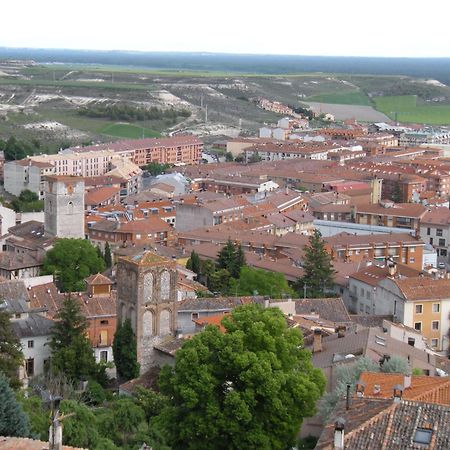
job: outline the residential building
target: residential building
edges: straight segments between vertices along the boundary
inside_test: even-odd
[[[429,208],[421,219],[420,226],[420,235],[423,241],[431,245],[436,249],[438,256],[447,257],[450,255],[449,251],[450,241],[450,209],[443,207],[437,207],[435,208]]]
[[[419,235],[420,229],[420,222],[427,210],[425,206],[420,204],[402,203],[396,203],[384,200],[380,204],[374,205],[360,205],[356,208],[355,217],[355,223],[382,226],[402,228],[415,230]]]
[[[85,208],[87,211],[101,207],[112,205],[118,205],[120,202],[120,187],[101,187],[97,189],[93,189],[89,191],[85,194]]]

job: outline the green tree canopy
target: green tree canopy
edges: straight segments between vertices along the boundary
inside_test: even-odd
[[[112,259],[111,250],[108,242],[106,242],[104,250],[104,258],[105,264],[107,268],[111,268],[112,266]]]
[[[173,449],[286,449],[294,443],[303,418],[315,414],[315,404],[325,388],[325,379],[321,371],[312,366],[310,353],[303,348],[303,339],[299,330],[287,328],[285,318],[278,308],[265,309],[253,304],[240,307],[222,320],[227,333],[221,333],[217,327],[210,326],[186,342],[176,355],[175,366],[163,368],[159,380],[162,393],[166,395],[170,403],[158,418],[166,431]]]
[[[83,280],[90,275],[104,270],[105,266],[103,258],[99,256],[95,248],[89,241],[82,239],[64,239],[57,240],[53,248],[47,252],[45,259],[43,263],[42,274],[56,274],[60,289],[65,292],[82,291],[86,288]]]
[[[96,363],[90,342],[86,335],[87,327],[87,323],[86,318],[82,315],[78,301],[70,295],[64,299],[62,307],[55,317],[55,323],[52,330],[52,335],[50,343],[50,347],[52,351],[52,370],[64,373],[70,380],[75,381],[92,377],[99,378],[100,367]]]
[[[10,386],[7,378],[4,374],[0,372],[0,436],[9,436],[28,437],[30,434],[30,428],[29,421],[20,404],[16,399],[14,392]]]
[[[18,378],[18,371],[23,362],[23,355],[20,341],[13,331],[11,325],[9,312],[4,308],[0,308],[0,372],[4,373],[9,380],[9,383],[15,388],[20,385]],[[0,298],[0,307],[2,302]]]
[[[229,239],[225,245],[218,254],[217,262],[217,266],[221,269],[226,269],[233,278],[238,278],[240,275],[240,270],[245,264],[245,257],[242,248],[240,244],[236,245]]]
[[[299,290],[302,296],[306,292],[306,297],[311,298],[324,297],[333,286],[335,271],[332,264],[331,257],[325,247],[325,243],[321,235],[320,231],[316,229],[313,234],[309,237],[309,245],[304,247],[305,254],[303,263],[304,273],[303,277],[297,281],[296,286]]]
[[[113,346],[113,353],[118,377],[123,380],[128,380],[133,379],[139,376],[139,365],[137,361],[137,350],[136,337],[133,331],[130,320],[126,319],[123,323],[119,323],[114,337]]]
[[[240,278],[237,280],[233,278],[230,282],[229,292],[231,295],[250,296],[256,293],[259,295],[267,295],[273,298],[281,298],[285,296],[296,297],[296,292],[289,286],[285,276],[281,273],[271,272],[246,266],[240,270]]]
[[[193,250],[186,264],[186,268],[195,272],[198,277],[201,273],[201,261],[198,254]]]

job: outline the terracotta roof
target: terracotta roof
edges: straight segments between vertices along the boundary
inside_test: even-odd
[[[359,271],[350,275],[350,277],[357,280],[365,283],[372,286],[377,286],[379,282],[383,279],[388,278],[393,278],[389,272],[389,268],[386,266],[381,267],[377,265],[372,264],[372,265],[365,267]],[[422,272],[405,265],[397,264],[396,267],[396,271],[394,277],[408,277],[406,278],[418,277]]]
[[[38,440],[28,438],[10,437],[6,437],[0,436],[0,450],[45,450],[49,448],[49,443]],[[81,448],[63,445],[61,450],[88,450]]]
[[[118,231],[125,232],[140,233],[162,232],[167,231],[171,231],[172,227],[165,221],[159,217],[155,216],[156,217],[149,217],[145,219],[132,221],[121,224]]]
[[[141,375],[137,378],[130,380],[124,383],[119,386],[119,390],[132,394],[136,387],[140,386],[145,388],[154,390],[159,391],[158,386],[158,380],[160,371],[160,367],[156,366],[152,366],[148,371]]]
[[[84,280],[88,285],[112,285],[113,283],[109,278],[100,273],[98,273],[90,276]]]
[[[450,406],[450,377],[411,376],[411,386],[404,389],[402,397],[405,400],[412,400],[440,404]],[[404,374],[372,372],[363,372],[360,376],[359,381],[365,384],[364,397],[383,398],[392,398],[394,386],[399,385],[405,386]],[[374,394],[374,385],[380,386],[380,392]]]
[[[225,313],[221,314],[202,317],[197,319],[193,320],[195,324],[199,325],[200,327],[204,327],[208,325],[213,325],[219,328],[219,330],[223,333],[227,332],[226,331],[225,327],[221,323],[223,319],[223,318],[228,314]]]
[[[320,318],[331,321],[335,323],[351,323],[350,317],[341,297],[334,297],[332,298],[310,298],[295,300],[295,308],[296,314],[301,315],[317,314]]]
[[[367,214],[386,215],[400,217],[407,217],[420,218],[426,213],[427,209],[424,205],[420,204],[408,203],[398,203],[390,207],[385,207],[381,205],[377,204],[369,205],[364,205],[358,206],[357,213],[360,214]]]
[[[157,182],[159,183],[152,184],[149,188],[151,192],[154,189],[160,190],[170,194],[174,192],[175,191],[175,187],[169,184],[161,182]]]
[[[125,260],[134,264],[141,266],[174,266],[176,263],[168,258],[162,256],[152,251],[145,251],[134,255],[121,257],[120,259]]]
[[[421,224],[442,225],[446,225],[450,224],[450,209],[446,207],[437,207],[428,210],[422,218],[421,220]]]
[[[422,300],[445,299],[450,298],[450,279],[442,278],[436,279],[421,277],[414,277],[416,278],[398,279],[393,279],[392,282],[396,284],[404,296],[406,300]]]
[[[405,400],[395,404],[391,400],[359,399],[354,401],[349,410],[345,410],[345,402],[341,402],[334,412],[331,423],[328,423],[317,444],[316,449],[334,449],[334,422],[338,416],[345,420],[345,427],[344,448],[354,450],[369,450],[373,449],[396,450],[416,450],[420,449],[437,450],[450,448],[450,408],[446,406]],[[417,440],[417,431],[429,433],[430,443],[424,444]]]
[[[379,245],[383,246],[387,243],[392,245],[401,243],[404,245],[409,243],[422,246],[424,245],[423,241],[417,239],[406,233],[380,234],[360,235],[356,235],[345,232],[342,232],[330,237],[325,237],[324,240],[331,245],[335,247],[343,247],[347,245],[352,246],[366,246]]]
[[[99,205],[104,202],[118,195],[120,191],[120,187],[108,186],[104,186],[106,187],[102,187],[88,191],[85,195],[85,204],[94,206]]]

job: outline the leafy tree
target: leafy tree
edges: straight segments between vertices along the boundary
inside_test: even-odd
[[[229,291],[230,285],[230,274],[227,269],[220,269],[213,272],[210,276],[208,280],[208,288],[210,291],[219,293],[223,295],[227,295]]]
[[[232,153],[230,152],[226,152],[225,154],[225,158],[226,162],[233,162],[234,158]]]
[[[265,309],[253,303],[236,309],[222,320],[227,332],[222,334],[216,326],[210,326],[186,342],[177,353],[174,367],[167,366],[162,369],[159,382],[162,393],[169,399],[169,404],[158,418],[169,439],[169,443],[173,449],[246,449],[250,448],[273,449],[286,449],[293,444],[303,419],[314,414],[316,402],[325,388],[325,379],[321,371],[312,366],[310,353],[303,348],[303,339],[299,330],[287,328],[284,316],[278,308]]]
[[[229,239],[225,245],[218,254],[217,263],[218,267],[222,269],[226,269],[232,277],[237,278],[239,277],[241,267],[245,265],[245,258],[244,253],[240,244],[236,245]]]
[[[163,164],[155,162],[152,162],[145,166],[144,165],[144,170],[145,170],[151,174],[149,175],[156,176],[157,176],[164,173],[164,172],[170,168],[170,165],[166,164]]]
[[[330,256],[325,247],[324,239],[323,241],[320,231],[316,229],[313,234],[309,237],[309,245],[304,247],[305,255],[303,263],[304,273],[303,277],[297,281],[296,286],[301,292],[305,289],[307,297],[312,298],[322,297],[326,295],[327,291],[333,286],[335,271],[332,264]]]
[[[126,446],[131,439],[132,435],[136,432],[139,426],[145,419],[145,415],[144,410],[140,407],[130,398],[120,398],[119,400],[115,401],[113,411],[113,418],[114,430],[118,433],[119,437],[118,441],[122,444]]]
[[[0,372],[4,373],[9,380],[10,385],[15,388],[20,386],[20,383],[18,379],[18,371],[23,363],[23,355],[21,345],[19,339],[14,333],[11,325],[9,312],[4,308],[0,308]],[[0,307],[1,305],[1,299],[0,301]]]
[[[137,349],[136,338],[129,319],[126,319],[123,323],[119,323],[114,337],[113,346],[113,354],[118,376],[124,380],[128,380],[136,378],[139,374],[139,365],[137,361]]]
[[[186,264],[186,267],[194,272],[199,276],[201,273],[201,262],[199,257],[197,253],[193,250],[191,253],[191,255]]]
[[[9,436],[28,437],[30,434],[30,428],[28,418],[24,412],[20,404],[16,399],[14,392],[10,386],[7,377],[2,373],[0,373],[0,436]]]
[[[238,163],[242,163],[245,162],[245,156],[242,154],[240,154],[235,157],[234,161]]]
[[[104,252],[104,258],[105,264],[107,268],[111,268],[112,266],[112,259],[111,250],[108,242],[106,242]]]
[[[90,275],[104,270],[105,266],[103,258],[99,256],[95,248],[89,241],[82,239],[58,239],[52,249],[47,253],[43,263],[42,274],[56,274],[60,288],[65,292],[82,291],[85,287],[83,280]]]
[[[27,189],[21,192],[18,198],[13,199],[11,202],[11,207],[17,212],[22,212],[43,211],[44,207],[44,203],[43,200],[39,200],[39,198],[37,194]]]
[[[412,371],[412,375],[415,376],[423,376],[424,374],[424,373],[423,369],[419,368],[413,368]]]
[[[296,297],[296,292],[289,286],[285,276],[281,273],[271,272],[246,266],[241,269],[239,280],[233,279],[230,282],[229,292],[234,295],[247,296],[254,295],[256,291],[260,295],[267,295],[273,298],[281,298],[285,295],[292,297]]]
[[[409,364],[407,360],[401,357],[397,356],[392,356],[381,365],[381,371],[385,373],[394,373],[409,374],[410,370]]]
[[[167,399],[161,394],[150,389],[145,388],[141,386],[136,386],[134,394],[137,405],[141,407],[144,412],[146,420],[150,424],[151,419],[159,415],[167,404]]]
[[[248,160],[248,163],[257,163],[262,161],[262,159],[258,152],[256,152],[252,154]]]
[[[89,380],[86,391],[84,396],[84,400],[86,404],[93,405],[101,405],[105,402],[107,397],[104,389],[99,383],[94,380]]]
[[[82,315],[79,304],[73,297],[69,295],[64,300],[61,308],[55,317],[55,323],[52,330],[52,335],[50,343],[50,347],[52,351],[52,370],[63,373],[70,379],[74,381],[99,376],[100,367],[96,364],[90,343],[86,335],[87,329],[87,323],[86,318]]]
[[[34,395],[29,395],[25,396],[24,392],[20,392],[17,398],[29,420],[31,430],[30,434],[33,438],[45,441],[48,441],[48,433],[51,422],[49,409],[45,408],[41,399],[41,398]]]
[[[350,384],[351,388],[351,392],[354,392],[356,384],[360,377],[361,373],[365,371],[378,372],[380,366],[369,358],[365,357],[361,357],[353,364],[347,364],[336,367],[336,379],[337,381],[336,388],[332,391],[325,394],[320,401],[318,408],[321,415],[325,421],[329,418],[336,405],[340,399],[346,397],[347,388],[347,384]]]

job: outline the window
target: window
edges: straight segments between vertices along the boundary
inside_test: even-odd
[[[367,314],[370,314],[370,306],[366,305],[365,310]]]
[[[414,257],[410,257],[409,260],[410,263],[414,263],[415,262],[415,258]]]
[[[430,238],[429,241],[430,245],[433,245],[433,238]]]
[[[34,375],[34,359],[32,358],[30,358],[26,360],[25,365],[26,372],[28,377],[30,377]]]
[[[410,253],[414,253],[415,251],[415,247],[410,247],[409,249]]]
[[[436,229],[436,236],[437,236],[441,237],[443,234],[443,230],[441,229]]]
[[[423,305],[421,304],[416,304],[415,307],[415,313],[418,314],[422,314],[423,312]]]
[[[421,331],[422,329],[422,322],[415,322],[414,325],[414,329],[417,331]]]
[[[440,305],[439,303],[436,303],[432,304],[432,312],[435,313],[439,313],[440,311]]]
[[[20,313],[16,313],[15,316],[16,319],[20,319],[21,318],[21,314]]]
[[[439,321],[432,321],[432,330],[436,331],[439,330]]]
[[[101,351],[100,354],[100,361],[105,362],[109,361],[108,360],[108,351]]]
[[[108,325],[108,320],[101,320],[100,323],[102,325]]]
[[[101,330],[100,335],[100,344],[102,345],[106,345],[108,341],[108,334],[107,330]]]
[[[429,226],[427,229],[427,235],[430,235],[431,231]]]
[[[435,338],[431,340],[431,346],[435,348],[438,347],[439,341],[439,340]]]
[[[446,243],[445,245],[445,239],[439,239],[439,246],[444,247],[445,247]]]
[[[423,444],[427,445],[430,444],[432,435],[432,431],[431,429],[417,428],[414,437],[413,441],[414,443]]]
[[[28,348],[34,348],[34,341],[32,340],[28,340]]]
[[[191,319],[193,320],[198,319],[199,315],[199,313],[192,313],[191,315]]]
[[[363,303],[359,303],[359,306],[360,312],[364,312],[364,304]]]

